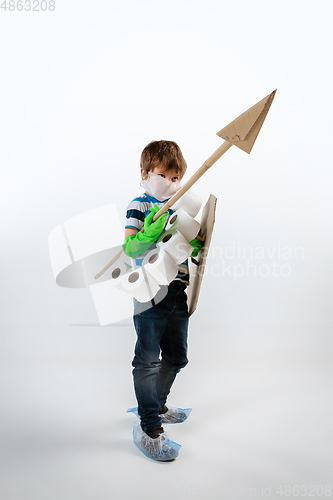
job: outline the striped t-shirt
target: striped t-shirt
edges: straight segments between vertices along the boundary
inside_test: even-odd
[[[132,200],[127,208],[126,217],[127,221],[126,222],[125,228],[132,228],[140,231],[144,225],[144,219],[150,212],[150,208],[156,204],[161,207],[169,200],[160,201],[147,193],[143,193],[142,195]],[[175,280],[179,280],[189,285],[189,275],[188,262],[187,260],[178,266],[178,273]],[[144,258],[148,253],[156,247],[156,241],[149,248],[136,259],[136,264],[141,265]],[[169,215],[167,218],[173,213],[173,209],[168,210]]]

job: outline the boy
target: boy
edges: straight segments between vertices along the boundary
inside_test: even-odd
[[[177,457],[180,445],[168,440],[161,424],[183,422],[188,416],[191,409],[169,409],[166,405],[167,397],[177,374],[188,363],[187,354],[187,341],[188,317],[186,287],[189,283],[188,265],[186,261],[179,266],[176,278],[169,284],[167,294],[160,302],[153,299],[149,305],[140,303],[134,299],[134,323],[137,334],[134,359],[132,363],[134,386],[139,408],[129,409],[139,416],[141,427],[135,428],[133,434],[134,442],[145,455],[155,460],[169,460]],[[136,264],[141,265],[143,259],[148,252],[156,246],[156,241],[164,229],[167,217],[173,210],[166,212],[153,223],[152,218],[164,204],[179,188],[179,182],[185,173],[187,166],[179,147],[174,141],[152,141],[145,147],[141,156],[141,184],[145,189],[145,193],[131,202],[127,208],[125,234],[123,248],[126,254],[136,259]],[[193,257],[200,251],[200,240],[194,239],[191,243],[194,248]]]

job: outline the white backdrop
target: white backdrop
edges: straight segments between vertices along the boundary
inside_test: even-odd
[[[2,499],[156,498],[198,498],[267,497],[276,498],[303,493],[327,497],[332,486],[331,438],[332,264],[332,170],[331,166],[332,100],[332,1],[285,0],[141,2],[55,0],[55,11],[0,11],[1,170],[2,274],[1,352],[2,364],[1,468],[5,473],[0,485]],[[131,361],[135,337],[131,320],[101,328],[88,290],[63,289],[54,284],[46,240],[53,227],[78,214],[114,202],[124,224],[126,204],[140,192],[139,159],[143,147],[152,140],[167,139],[178,142],[189,165],[185,181],[222,142],[215,132],[278,87],[278,92],[250,156],[233,147],[195,186],[205,201],[210,192],[218,198],[216,225],[199,306],[190,323],[189,366],[178,376],[172,395],[174,405],[194,407],[188,423],[170,429],[170,435],[183,446],[176,462],[158,467],[140,455],[131,442],[132,419],[124,411],[135,403],[131,377]]]

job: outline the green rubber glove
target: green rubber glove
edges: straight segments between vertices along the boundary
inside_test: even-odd
[[[202,247],[203,242],[197,238],[195,238],[189,242],[194,248],[193,253],[192,251],[191,257],[196,257],[201,249]]]
[[[155,222],[152,222],[153,217],[161,208],[156,204],[150,208],[150,213],[146,217],[144,221],[144,231],[139,231],[135,235],[131,235],[126,238],[123,244],[123,249],[125,254],[133,258],[138,256],[145,252],[156,240],[164,228],[166,223],[166,218],[169,212],[166,212],[159,217]]]
[[[144,232],[152,241],[156,240],[164,228],[166,223],[166,219],[168,212],[163,213],[155,222],[151,222],[154,216],[161,208],[156,204],[150,208],[150,213],[146,217],[144,221]]]

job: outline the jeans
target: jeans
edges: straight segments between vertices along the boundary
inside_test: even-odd
[[[178,372],[188,363],[187,354],[187,341],[188,319],[187,296],[185,292],[186,284],[176,280],[169,284],[167,294],[163,300],[147,309],[144,305],[134,299],[134,323],[137,334],[137,340],[135,348],[135,355],[132,362],[134,387],[138,404],[138,411],[141,421],[141,426],[144,431],[161,424],[161,419],[159,415],[159,409],[165,404],[172,385]]]

